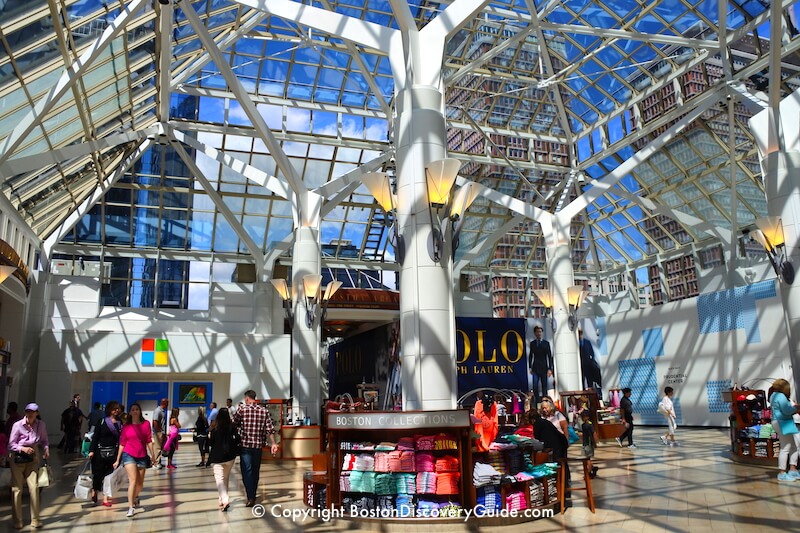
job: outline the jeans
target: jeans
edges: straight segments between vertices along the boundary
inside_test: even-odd
[[[256,491],[258,486],[261,462],[263,453],[261,448],[242,448],[240,458],[240,464],[242,479],[245,488],[246,494],[248,500],[255,500],[256,496]]]
[[[632,419],[630,420],[624,420],[628,425],[627,429],[619,436],[619,440],[622,441],[627,437],[628,444],[631,445],[633,444],[633,440],[632,436],[634,428],[634,424]]]

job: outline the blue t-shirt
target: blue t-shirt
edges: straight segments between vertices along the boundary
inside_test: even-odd
[[[797,409],[789,401],[784,393],[775,391],[770,397],[770,401],[773,419],[778,422],[782,435],[787,435],[794,434],[799,432],[797,426],[794,421],[793,416]]]

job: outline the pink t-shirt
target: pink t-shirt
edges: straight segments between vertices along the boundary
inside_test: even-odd
[[[147,457],[147,444],[152,441],[151,430],[151,426],[149,421],[146,420],[140,424],[128,424],[124,425],[120,434],[120,445],[125,453],[136,458]]]

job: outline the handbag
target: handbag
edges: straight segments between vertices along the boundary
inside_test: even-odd
[[[54,481],[52,469],[49,465],[46,460],[44,460],[38,470],[37,474],[38,488],[44,488],[48,487],[55,482]]]
[[[123,494],[127,489],[128,476],[124,468],[118,467],[103,479],[103,493],[107,496],[112,498]]]
[[[34,454],[28,454],[23,452],[15,451],[13,458],[14,463],[18,464],[22,464],[32,462],[34,458]]]
[[[573,444],[579,442],[580,438],[577,432],[573,426],[568,426],[568,440],[569,444]]]
[[[117,446],[98,446],[98,453],[100,458],[104,460],[116,459],[118,450]]]
[[[90,497],[92,486],[92,475],[86,471],[92,463],[88,460],[84,465],[77,478],[73,493],[76,498],[80,500],[88,500]]]

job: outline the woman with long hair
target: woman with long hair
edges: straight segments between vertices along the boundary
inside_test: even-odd
[[[120,443],[117,458],[113,465],[115,469],[122,463],[129,478],[128,497],[129,506],[126,517],[134,517],[135,509],[139,503],[139,495],[142,489],[146,469],[155,462],[155,454],[152,441],[152,433],[150,422],[143,418],[141,407],[138,403],[132,403],[129,409],[129,413],[120,435]]]
[[[773,427],[779,438],[780,451],[778,460],[779,472],[777,476],[778,481],[785,482],[791,482],[800,479],[800,474],[797,470],[798,454],[800,447],[800,433],[793,419],[793,415],[800,412],[797,404],[790,401],[791,387],[788,381],[784,379],[777,379],[773,383],[769,400],[773,419]]]
[[[114,462],[117,458],[122,425],[119,416],[122,406],[116,401],[109,401],[105,408],[105,417],[95,426],[88,456],[92,465],[92,500],[97,504],[97,493],[102,491],[104,478],[114,471]],[[102,506],[111,507],[111,499],[108,494],[104,494]]]
[[[177,468],[173,463],[173,457],[176,450],[177,450],[180,437],[179,431],[181,426],[179,422],[179,408],[172,408],[169,418],[169,425],[166,440],[162,451],[162,455],[166,455],[167,459],[167,469],[173,469]]]
[[[202,467],[206,466],[206,456],[209,446],[208,438],[209,430],[209,425],[207,420],[204,405],[197,408],[197,417],[194,428],[201,459],[195,467]]]
[[[230,505],[228,491],[230,473],[240,450],[238,441],[235,435],[228,409],[223,408],[219,411],[216,421],[216,425],[209,435],[209,441],[211,446],[208,461],[212,465],[219,496],[219,509],[224,512],[228,511]]]

